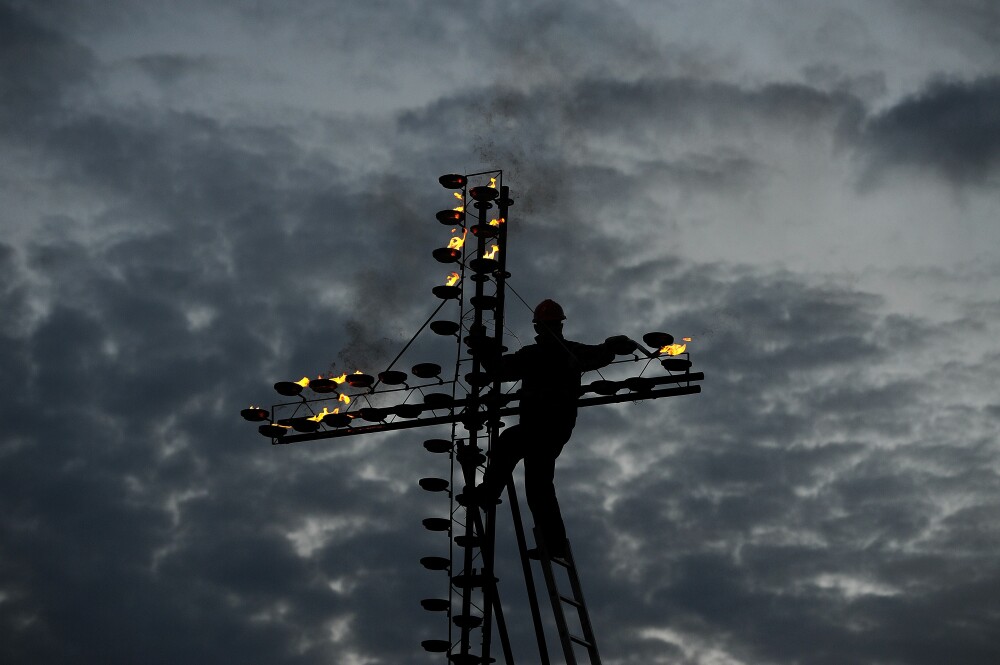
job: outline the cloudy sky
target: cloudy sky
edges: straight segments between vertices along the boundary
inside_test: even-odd
[[[272,382],[331,370],[381,370],[438,303],[429,292],[445,275],[429,254],[449,237],[433,215],[450,201],[438,174],[500,168],[511,191],[510,284],[530,303],[553,296],[568,309],[567,335],[585,342],[661,329],[692,337],[693,361],[707,376],[702,395],[585,410],[558,467],[557,484],[605,662],[612,665],[994,664],[1000,654],[1000,400],[995,379],[1000,368],[1000,9],[993,0],[514,2],[479,3],[187,0],[170,1],[0,1],[0,361],[5,429],[0,439],[0,661],[7,663],[425,663],[420,640],[445,637],[446,623],[418,606],[447,587],[443,576],[420,568],[419,557],[446,553],[446,541],[420,527],[420,519],[447,512],[442,498],[419,490],[417,478],[447,474],[447,464],[419,445],[447,428],[274,447],[237,414],[250,403],[272,404]],[[498,568],[519,662],[531,662],[533,640],[506,511],[501,509]],[[515,300],[508,311],[513,346],[530,339],[529,311]],[[406,356],[403,368],[443,352],[436,337]]]

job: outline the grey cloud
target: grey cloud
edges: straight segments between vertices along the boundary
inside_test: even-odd
[[[189,76],[195,75],[215,67],[215,62],[210,58],[203,56],[195,57],[173,54],[159,54],[136,57],[132,62],[153,79],[162,85],[171,85]]]
[[[36,110],[47,170],[31,177],[88,193],[88,203],[46,220],[46,229],[0,247],[1,367],[15,389],[5,404],[0,486],[6,510],[0,520],[0,660],[7,662],[345,662],[349,652],[411,662],[421,639],[443,634],[443,620],[421,613],[417,600],[446,592],[445,580],[419,568],[420,556],[443,553],[447,541],[420,529],[420,518],[445,513],[444,501],[415,489],[416,477],[448,474],[445,460],[426,455],[418,443],[432,432],[271,448],[236,412],[250,401],[270,400],[272,381],[355,363],[379,367],[436,304],[428,288],[440,280],[429,254],[448,234],[432,217],[443,199],[433,177],[445,171],[501,166],[515,194],[511,282],[531,303],[556,288],[571,314],[570,333],[586,341],[656,329],[692,335],[696,367],[708,375],[703,395],[583,412],[578,434],[560,461],[559,485],[606,660],[705,662],[705,655],[641,636],[642,627],[666,627],[749,662],[932,662],[946,651],[970,663],[988,663],[996,648],[989,592],[996,587],[993,458],[997,405],[959,408],[938,401],[971,385],[991,389],[969,364],[931,375],[911,354],[947,328],[889,311],[883,298],[816,278],[728,264],[696,264],[652,241],[668,224],[629,213],[655,209],[645,172],[688,196],[747,191],[767,179],[770,163],[747,149],[740,137],[851,137],[865,109],[854,95],[792,84],[742,87],[685,76],[637,76],[616,81],[614,70],[638,57],[600,44],[592,61],[572,62],[586,44],[566,43],[551,54],[526,41],[507,61],[526,66],[537,53],[545,65],[504,87],[463,91],[385,122],[318,121],[325,143],[311,144],[292,118],[257,123],[124,105],[110,98],[85,111],[52,114],[63,93],[101,67],[70,39],[26,21],[19,38],[39,49],[37,67],[54,85],[18,88],[23,110]],[[502,589],[520,654],[533,649],[508,522],[500,518]],[[525,8],[520,26],[544,19],[548,36],[564,30],[545,9]],[[596,4],[571,17],[583,34],[600,24]],[[186,63],[153,59],[152,70],[181,77]],[[606,158],[598,139],[629,148],[621,164]],[[309,519],[320,525],[305,555],[292,536],[308,534]],[[388,154],[363,163],[355,149],[379,144]],[[525,336],[525,309],[515,302],[514,331]],[[564,67],[569,74],[549,88],[534,85]],[[611,44],[623,44],[631,27],[613,25]],[[988,328],[996,314],[979,310],[968,316]],[[386,29],[408,24],[399,13],[378,24]],[[433,25],[406,37],[421,41]]]
[[[995,3],[985,0],[897,0],[896,3],[905,11],[919,16],[927,23],[937,28],[938,35],[952,43],[956,48],[976,53],[970,48],[970,38],[991,52],[997,34],[1000,29],[1000,11]]]
[[[806,287],[788,276],[745,275],[731,284],[704,274],[696,281],[707,302],[689,312],[701,326],[715,318],[714,334],[695,338],[695,362],[708,376],[702,397],[672,400],[642,412],[663,411],[664,417],[625,424],[608,415],[590,417],[590,429],[567,452],[576,483],[569,486],[576,509],[570,533],[594,533],[602,543],[631,542],[639,546],[620,567],[615,546],[603,548],[603,565],[618,583],[635,589],[635,595],[604,587],[604,623],[669,627],[749,661],[796,662],[806,648],[809,662],[937,662],[939,646],[925,653],[899,647],[907,622],[932,625],[931,607],[953,607],[956,619],[986,611],[959,609],[943,599],[949,585],[966,585],[972,571],[948,562],[940,547],[924,540],[931,531],[948,542],[947,550],[978,558],[986,555],[996,532],[978,515],[993,503],[997,474],[980,471],[982,460],[967,435],[979,427],[928,432],[924,414],[944,415],[935,395],[963,380],[956,375],[930,391],[916,378],[886,382],[879,378],[908,347],[897,340],[934,337],[933,329],[921,321],[875,316],[881,303],[867,295],[830,286]],[[988,622],[973,620],[953,644],[971,662],[988,662],[988,649],[995,648]],[[956,490],[976,507],[955,515],[955,523],[936,521]],[[612,481],[626,459],[662,473],[640,472],[626,484]],[[609,468],[603,440],[621,440],[618,464]],[[718,326],[720,310],[743,324],[733,328]],[[765,334],[740,335],[757,321]],[[966,412],[970,423],[989,417],[984,413]],[[881,450],[874,441],[897,441],[899,445]],[[918,564],[934,551],[928,566]],[[927,640],[939,645],[943,634]]]
[[[25,138],[32,135],[40,119],[58,110],[65,94],[89,81],[94,61],[92,54],[76,43],[35,20],[25,12],[4,3],[0,8],[0,101],[0,111],[3,115],[4,133],[9,136]]]
[[[869,119],[865,126],[861,139],[871,161],[871,174],[877,177],[880,171],[898,168],[909,168],[933,172],[956,184],[985,184],[991,182],[1000,158],[1000,141],[997,130],[1000,125],[1000,78],[986,77],[969,81],[947,80],[933,82],[920,92]]]

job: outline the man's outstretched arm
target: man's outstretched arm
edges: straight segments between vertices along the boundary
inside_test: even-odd
[[[574,352],[584,371],[600,369],[610,364],[614,359],[617,353],[621,353],[625,346],[630,341],[627,337],[620,335],[607,338],[603,343],[596,345],[577,344]]]

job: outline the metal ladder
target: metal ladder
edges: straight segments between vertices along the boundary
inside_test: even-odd
[[[563,652],[565,665],[579,665],[574,644],[586,649],[589,665],[602,665],[592,625],[569,541],[567,540],[565,558],[553,558],[549,556],[543,539],[536,538],[537,548],[528,549],[516,491],[512,481],[506,485],[539,652],[539,665],[551,665],[537,595],[531,561],[538,561],[542,570]],[[515,665],[499,598],[498,580],[493,576],[493,557],[495,512],[492,508],[487,511],[487,520],[482,520],[478,507],[467,510],[469,524],[478,536],[482,555],[484,590],[484,621],[488,627],[491,616],[496,619],[506,665]],[[489,655],[490,634],[488,628],[484,632],[483,657],[463,654],[452,654],[448,659],[455,663],[476,663],[495,662]],[[582,636],[573,635],[568,624],[564,604],[576,609]],[[570,595],[564,595],[559,589],[554,565],[565,569],[570,588]]]
[[[580,645],[586,649],[590,665],[601,665],[601,660],[574,559],[570,542],[566,540],[566,558],[553,558],[549,556],[543,540],[536,537],[537,549],[527,554],[532,558],[537,557],[541,565],[565,659],[567,665],[577,665],[577,661],[574,644]],[[582,637],[572,634],[568,625],[563,605],[569,605],[577,610]],[[561,593],[557,584],[554,565],[558,565],[566,570],[570,586],[570,597]]]

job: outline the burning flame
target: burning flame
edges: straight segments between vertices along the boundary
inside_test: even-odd
[[[490,247],[488,252],[484,253],[484,258],[489,259],[494,259],[499,251],[499,246],[495,244]]]
[[[685,337],[681,339],[683,340],[681,341],[688,342],[692,341],[692,337]]]
[[[453,196],[457,199],[464,202],[464,198],[462,194],[458,192],[453,192]]]
[[[464,205],[460,205],[452,209],[452,210],[460,212],[464,212]]]
[[[453,236],[450,240],[448,245],[448,249],[461,249],[465,242],[468,231],[466,228],[461,236]],[[456,229],[452,229],[452,233],[456,231]]]
[[[309,420],[320,422],[324,416],[329,415],[335,414],[339,413],[339,408],[335,408],[333,412],[329,411],[327,407],[324,407],[322,412],[313,416],[306,418]]]
[[[303,387],[304,388],[308,386],[310,381],[308,377],[304,377],[300,380],[295,382],[294,383]]]
[[[490,226],[498,227],[502,224],[505,223],[505,218],[501,217],[500,218],[492,220],[489,223]]]
[[[664,346],[659,349],[659,353],[668,355],[673,356],[678,355],[685,352],[686,348],[686,344],[678,344],[674,343],[669,345]]]
[[[339,401],[344,403],[345,404],[350,404],[351,400],[352,399],[348,396],[344,394],[339,394],[338,399]]]
[[[458,283],[460,279],[460,275],[456,272],[452,272],[448,277],[445,283],[448,286],[453,286]]]
[[[346,372],[344,373],[338,377],[332,377],[332,381],[333,381],[337,384],[343,384],[346,380],[347,376]]]
[[[496,177],[490,177],[489,187],[494,188],[496,187]]]

